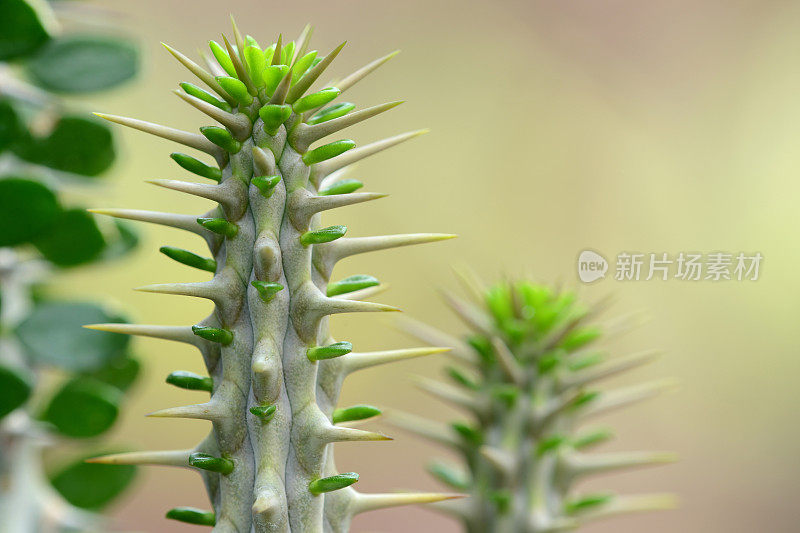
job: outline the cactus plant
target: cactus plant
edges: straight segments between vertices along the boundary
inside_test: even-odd
[[[51,296],[52,277],[61,270],[101,262],[129,252],[138,239],[126,224],[98,224],[95,218],[68,200],[70,189],[97,181],[114,161],[115,153],[111,130],[102,122],[75,112],[61,94],[107,89],[128,79],[136,72],[136,50],[123,40],[63,32],[50,4],[25,0],[0,1],[0,470],[0,472],[0,533],[23,533],[95,529],[101,521],[96,512],[113,500],[133,479],[134,469],[117,470],[101,465],[85,465],[84,457],[98,453],[96,439],[110,429],[117,417],[124,392],[136,378],[139,366],[126,341],[111,334],[97,337],[79,327],[87,320],[119,320],[116,314],[95,303],[67,300]],[[51,452],[57,448],[68,461],[60,465]]]
[[[355,192],[362,183],[342,177],[342,168],[421,134],[415,131],[356,148],[352,140],[336,140],[312,148],[313,144],[347,127],[396,107],[399,101],[355,111],[352,103],[328,104],[395,54],[389,54],[316,92],[308,91],[343,48],[344,42],[325,56],[309,50],[310,26],[295,41],[284,43],[281,37],[264,49],[250,36],[243,37],[234,23],[232,40],[211,41],[206,69],[167,45],[167,50],[212,91],[184,82],[177,96],[218,123],[195,134],[129,118],[100,114],[108,120],[188,146],[213,158],[213,165],[179,152],[170,156],[184,169],[212,181],[208,184],[159,179],[154,184],[211,200],[219,204],[201,217],[136,210],[97,210],[111,216],[160,224],[194,233],[206,240],[213,258],[166,246],[161,252],[180,263],[213,273],[213,280],[197,283],[173,283],[143,287],[144,291],[208,298],[216,305],[213,314],[192,327],[106,324],[90,326],[108,332],[147,336],[187,343],[200,349],[209,375],[205,377],[178,370],[166,379],[178,387],[212,393],[207,402],[157,411],[149,416],[210,420],[213,430],[202,443],[188,450],[123,454],[94,460],[108,464],[156,464],[194,468],[203,476],[214,510],[175,508],[166,517],[188,523],[215,526],[215,531],[301,532],[347,531],[352,515],[373,509],[450,498],[448,494],[362,494],[349,487],[359,479],[356,473],[338,473],[333,462],[332,442],[387,440],[385,435],[341,425],[375,415],[379,410],[366,405],[336,409],[340,389],[347,374],[372,366],[443,351],[435,348],[356,353],[349,342],[336,342],[330,335],[327,316],[339,313],[396,311],[395,307],[359,300],[381,290],[372,276],[354,276],[330,282],[333,266],[344,258],[365,252],[448,239],[450,234],[423,234],[345,238],[346,227],[320,223],[321,211],[381,198],[379,193]]]
[[[595,388],[597,382],[647,363],[658,354],[649,351],[623,357],[611,357],[593,346],[604,330],[591,322],[598,309],[578,303],[575,293],[523,280],[499,283],[487,289],[471,273],[460,273],[472,299],[445,293],[446,302],[471,329],[464,341],[419,322],[407,321],[409,333],[425,341],[452,347],[459,364],[447,368],[448,382],[419,378],[420,389],[470,414],[471,419],[444,426],[409,413],[393,413],[391,423],[448,447],[462,459],[463,466],[436,461],[429,466],[430,474],[449,487],[470,494],[469,498],[453,502],[440,502],[436,507],[462,520],[465,531],[472,533],[506,532],[549,533],[575,530],[596,519],[623,513],[668,508],[674,503],[670,495],[617,496],[611,493],[574,493],[574,484],[589,476],[672,461],[674,454],[645,452],[590,454],[584,452],[611,438],[612,433],[606,428],[583,429],[578,426],[586,419],[649,398],[669,384],[661,381],[603,392]]]

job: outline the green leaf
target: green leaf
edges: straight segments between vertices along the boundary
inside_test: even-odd
[[[198,390],[212,392],[213,388],[213,381],[211,377],[202,376],[188,371],[174,371],[167,376],[166,381],[167,383],[186,390]]]
[[[564,509],[567,514],[570,515],[576,514],[589,509],[595,508],[608,503],[614,498],[614,494],[604,493],[598,493],[594,494],[590,494],[572,499],[564,503]]]
[[[250,283],[257,290],[262,301],[269,303],[274,297],[274,296],[284,288],[281,284],[273,282],[266,282],[258,280],[254,280]]]
[[[344,341],[335,343],[325,346],[319,346],[307,349],[307,356],[309,360],[314,361],[336,358],[347,354],[352,351],[352,343]]]
[[[0,153],[12,146],[17,140],[26,135],[23,125],[17,112],[9,100],[2,99],[0,102]]]
[[[303,155],[302,160],[307,166],[327,160],[342,154],[355,147],[355,142],[349,139],[345,139],[332,142],[321,146],[309,151]]]
[[[336,282],[329,284],[326,292],[328,297],[349,293],[367,288],[376,286],[380,284],[379,280],[372,276],[368,275],[353,275]]]
[[[192,328],[193,333],[199,337],[209,341],[219,343],[223,345],[229,345],[233,340],[233,334],[231,331],[219,328],[195,325]]]
[[[441,482],[459,491],[469,491],[472,481],[468,478],[467,474],[459,469],[438,461],[434,461],[427,466],[428,472]]]
[[[96,120],[75,116],[64,116],[57,123],[48,137],[38,139],[34,138],[16,148],[17,155],[28,161],[46,166],[61,171],[92,177],[99,175],[110,167],[116,156],[110,128]]]
[[[307,120],[308,124],[313,125],[325,122],[345,115],[354,109],[355,105],[353,103],[343,102],[328,107],[319,111]]]
[[[45,2],[36,2],[25,0],[3,0],[0,4],[0,11],[2,15],[0,19],[0,60],[6,60],[30,54],[40,48],[51,37],[48,29],[54,16]]]
[[[264,123],[264,127],[267,133],[271,135],[275,135],[282,124],[291,116],[292,110],[291,106],[285,104],[281,105],[273,104],[267,104],[260,108],[259,115]]]
[[[216,271],[217,265],[216,261],[212,258],[206,258],[185,250],[179,248],[168,246],[164,246],[159,249],[159,251],[168,257],[182,264],[195,268],[213,273]]]
[[[316,92],[302,97],[293,103],[292,108],[296,114],[302,113],[326,105],[340,95],[341,91],[335,87],[328,87]]]
[[[298,59],[295,63],[293,67],[292,79],[291,83],[296,84],[302,76],[311,66],[318,53],[316,50],[309,52],[302,57]]]
[[[116,232],[111,235],[106,234],[107,245],[102,255],[102,259],[113,259],[124,256],[133,250],[138,246],[140,241],[139,230],[127,220],[118,219],[114,218],[112,222]]]
[[[111,88],[129,80],[136,75],[138,68],[138,58],[137,51],[131,43],[112,38],[93,36],[71,35],[52,40],[40,50],[27,65],[31,78],[39,85],[54,92],[76,93],[91,92]]]
[[[301,235],[300,240],[301,244],[305,246],[312,244],[320,244],[330,242],[344,236],[347,230],[347,227],[342,225],[336,225],[313,231],[309,231]]]
[[[141,370],[141,363],[137,360],[129,355],[124,357],[119,358],[108,361],[107,365],[93,372],[86,374],[88,376],[113,386],[122,391],[127,391],[136,380]]]
[[[187,82],[183,82],[179,84],[184,91],[188,94],[205,102],[215,106],[227,112],[231,112],[232,109],[230,105],[210,93],[195,85]]]
[[[34,243],[37,248],[48,261],[60,267],[70,267],[90,262],[98,258],[106,245],[105,239],[98,226],[92,214],[78,208],[62,211],[49,230],[36,239]]]
[[[87,372],[100,369],[112,361],[126,355],[129,339],[127,335],[87,330],[81,326],[88,324],[118,322],[124,321],[118,316],[111,315],[95,304],[72,302],[46,302],[35,307],[32,312],[17,328],[16,333],[29,356],[37,363],[52,365],[66,370]]]
[[[252,414],[258,417],[265,423],[271,421],[274,416],[277,409],[277,406],[273,404],[254,406],[249,409]]]
[[[98,436],[111,428],[118,416],[121,399],[121,393],[117,388],[92,378],[80,377],[67,382],[55,395],[50,401],[43,414],[42,419],[54,425],[61,434],[74,438],[86,438]]]
[[[30,376],[26,373],[0,364],[0,420],[24,404],[30,396],[33,385]]]
[[[346,408],[336,409],[333,414],[332,419],[334,424],[368,419],[379,415],[383,412],[378,408],[368,405],[357,405]]]
[[[9,177],[0,180],[0,246],[13,246],[25,243],[30,241],[49,229],[60,213],[60,207],[55,194],[47,187],[39,182],[23,178]]]
[[[282,178],[278,175],[272,176],[257,176],[252,178],[251,183],[259,189],[261,195],[266,198],[270,198],[274,192],[275,187]]]
[[[231,238],[235,237],[238,233],[238,226],[222,218],[198,218],[197,220],[198,224],[212,232]]]
[[[348,473],[344,473],[312,481],[309,485],[309,491],[316,495],[341,489],[356,483],[359,479],[359,475],[353,471]]]
[[[600,328],[596,327],[584,327],[586,328],[576,329],[571,331],[565,336],[560,345],[564,349],[568,351],[576,350],[590,343],[601,336],[602,332]]]
[[[128,465],[109,465],[88,463],[84,460],[99,454],[94,454],[71,463],[50,478],[51,484],[68,502],[77,507],[93,510],[101,510],[122,494],[135,478],[137,471],[136,467]]]
[[[226,475],[230,474],[234,468],[234,463],[229,459],[222,457],[216,457],[203,453],[197,452],[191,454],[189,458],[189,465],[199,469]]]
[[[349,194],[363,187],[363,183],[361,181],[354,179],[343,179],[334,183],[330,186],[319,191],[317,194],[323,196],[328,195]]]
[[[177,152],[170,154],[170,157],[183,168],[188,171],[198,175],[217,182],[221,182],[221,172],[219,168],[213,167],[202,162],[191,156]]]
[[[229,152],[234,154],[239,152],[242,147],[242,143],[235,139],[233,137],[229,131],[224,128],[216,126],[206,126],[200,128],[201,133],[210,141],[220,147]]]
[[[216,60],[229,76],[236,78],[237,74],[232,61],[225,48],[214,40],[209,41],[209,46]]]
[[[216,516],[214,512],[208,511],[204,511],[199,509],[188,507],[181,507],[177,508],[174,508],[167,512],[166,518],[169,519],[195,525],[214,526],[216,523]]]
[[[253,101],[253,96],[249,94],[247,87],[242,81],[234,77],[220,76],[215,78],[222,88],[242,106],[249,106]]]

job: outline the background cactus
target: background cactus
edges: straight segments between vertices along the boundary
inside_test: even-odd
[[[101,114],[106,119],[186,145],[213,158],[213,166],[180,152],[170,156],[184,169],[212,181],[204,184],[157,179],[154,184],[212,200],[219,205],[200,217],[135,210],[97,210],[111,216],[161,224],[195,233],[206,240],[213,258],[166,246],[160,251],[185,265],[215,273],[211,282],[152,285],[141,290],[211,299],[216,307],[212,315],[194,326],[94,325],[93,329],[179,341],[196,346],[204,357],[209,377],[178,371],[167,377],[169,384],[212,393],[208,402],[157,411],[149,416],[202,419],[212,422],[213,431],[200,445],[188,450],[124,454],[95,459],[106,464],[158,464],[196,468],[203,475],[214,511],[176,507],[166,517],[194,524],[213,525],[219,532],[248,531],[347,532],[352,515],[377,508],[450,498],[445,494],[362,494],[349,487],[359,479],[357,473],[338,473],[333,462],[332,442],[388,440],[384,435],[340,425],[373,416],[380,411],[367,405],[336,409],[340,389],[346,375],[371,366],[443,351],[437,347],[365,353],[352,352],[351,344],[331,339],[327,317],[336,313],[396,311],[391,306],[359,300],[381,290],[377,279],[359,275],[330,283],[332,269],[339,260],[360,253],[451,238],[443,233],[345,238],[346,227],[321,225],[321,211],[381,198],[381,194],[356,192],[363,184],[341,176],[346,166],[423,133],[411,132],[356,148],[350,139],[338,140],[312,148],[317,141],[396,106],[395,102],[355,111],[352,103],[327,104],[392,57],[391,53],[318,91],[307,92],[343,48],[344,43],[324,56],[309,50],[310,26],[295,41],[262,47],[250,36],[243,37],[234,24],[232,41],[211,42],[205,69],[168,45],[169,52],[214,92],[183,82],[177,96],[218,122],[194,134],[129,118]]]
[[[470,273],[461,276],[472,297],[470,301],[446,293],[447,302],[472,331],[463,341],[417,322],[408,322],[408,330],[423,341],[453,347],[452,353],[462,365],[447,367],[448,383],[420,378],[418,384],[424,391],[471,414],[471,420],[454,422],[448,428],[403,412],[393,414],[392,423],[446,446],[463,458],[463,466],[434,461],[428,468],[431,474],[449,487],[471,494],[471,498],[436,504],[440,509],[461,519],[465,530],[471,533],[502,532],[552,533],[570,531],[599,518],[623,513],[670,508],[674,499],[668,495],[617,496],[611,493],[574,493],[574,484],[589,476],[673,461],[673,454],[645,452],[590,454],[584,452],[614,436],[607,428],[580,429],[585,419],[647,399],[669,385],[663,381],[606,391],[595,389],[596,383],[651,361],[658,353],[650,351],[623,357],[611,357],[593,346],[603,333],[603,329],[591,323],[598,309],[579,304],[573,292],[522,280],[498,283],[487,290]]]
[[[0,336],[0,532],[9,533],[94,530],[100,520],[93,514],[114,499],[132,481],[134,470],[84,464],[85,456],[99,452],[93,440],[110,429],[117,417],[124,392],[135,381],[139,367],[125,340],[109,333],[99,337],[79,327],[88,320],[120,320],[97,304],[52,298],[49,278],[60,269],[86,265],[118,257],[135,247],[138,238],[125,224],[103,224],[67,199],[69,191],[102,175],[116,159],[111,130],[101,122],[74,112],[58,93],[81,93],[109,88],[129,79],[138,69],[135,49],[122,40],[64,31],[49,3],[20,0],[1,0],[0,7]],[[61,457],[52,457],[55,447]]]

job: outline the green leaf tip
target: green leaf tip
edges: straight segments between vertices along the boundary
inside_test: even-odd
[[[222,177],[221,172],[218,168],[208,165],[191,156],[181,153],[176,152],[169,155],[179,165],[186,170],[202,177],[218,182],[220,182]]]
[[[267,423],[271,421],[275,414],[277,409],[276,405],[271,404],[269,405],[264,405],[254,406],[249,409],[250,413],[256,416],[261,419],[263,423]]]
[[[314,93],[304,96],[300,98],[291,105],[294,112],[299,114],[326,105],[340,95],[341,91],[335,87],[328,87]]]
[[[323,109],[311,116],[306,122],[310,125],[314,125],[329,121],[343,116],[355,109],[355,104],[348,102],[342,102]]]
[[[378,416],[382,414],[382,411],[376,407],[368,405],[357,405],[345,408],[336,409],[331,417],[334,424],[363,420]]]
[[[179,507],[172,509],[166,513],[166,518],[169,519],[195,525],[212,526],[216,526],[216,516],[214,512],[202,510],[190,507]]]
[[[331,242],[344,236],[347,230],[347,227],[342,225],[336,225],[313,231],[309,231],[301,235],[300,240],[301,244],[305,246],[313,244],[321,244]]]
[[[260,108],[259,115],[264,123],[264,127],[266,132],[271,135],[275,135],[280,127],[292,114],[292,107],[286,104],[267,104]]]
[[[219,99],[210,93],[195,85],[187,82],[183,82],[179,84],[185,93],[217,107],[222,110],[228,112],[232,112],[232,107],[226,102]]]
[[[483,441],[483,436],[480,431],[480,430],[462,422],[456,422],[450,425],[455,432],[459,434],[467,443],[477,446],[481,445]]]
[[[223,76],[219,76],[215,78],[222,88],[242,106],[249,106],[254,100],[253,96],[249,93],[246,85],[238,79],[234,77]]]
[[[238,233],[238,226],[222,218],[198,218],[197,220],[198,224],[212,232],[222,235],[228,238],[234,238]]]
[[[537,453],[539,456],[543,456],[549,453],[557,450],[568,440],[566,436],[562,435],[555,435],[545,438],[538,443],[537,449]]]
[[[213,382],[212,378],[203,376],[187,371],[176,371],[169,374],[166,379],[167,383],[186,390],[197,390],[209,392],[212,392],[213,388]]]
[[[309,485],[309,490],[312,494],[316,495],[341,489],[354,484],[359,480],[359,475],[353,471],[348,473],[344,473],[312,481]]]
[[[182,264],[195,268],[213,273],[216,271],[217,265],[216,261],[211,258],[206,258],[185,250],[179,248],[168,246],[163,246],[159,248],[160,252],[170,258]]]
[[[259,189],[261,195],[266,198],[270,198],[274,192],[275,187],[280,181],[282,176],[276,175],[271,176],[257,176],[251,179],[251,183]]]
[[[232,61],[228,53],[222,45],[212,39],[209,43],[209,47],[216,60],[225,72],[232,77],[237,77],[237,73]]]
[[[232,134],[226,129],[218,126],[205,126],[200,128],[202,135],[211,142],[228,152],[234,154],[239,152],[242,147],[242,143],[233,138]]]
[[[283,290],[283,285],[273,282],[267,282],[255,280],[250,283],[257,290],[262,301],[269,303],[279,291]]]
[[[302,158],[303,162],[307,165],[310,165],[322,162],[340,155],[354,148],[355,146],[355,142],[349,139],[344,139],[326,144],[311,150],[304,154]]]
[[[351,343],[346,341],[334,343],[326,346],[319,346],[308,349],[306,353],[309,360],[314,361],[336,358],[347,354],[351,352],[353,347]]]
[[[318,192],[318,195],[322,196],[344,194],[349,194],[363,187],[363,183],[361,181],[354,179],[344,179],[334,183]]]
[[[195,325],[192,328],[192,332],[199,337],[209,341],[219,343],[223,345],[229,345],[233,340],[233,334],[231,331],[219,328]]]
[[[593,446],[601,444],[613,438],[615,433],[608,429],[599,429],[597,430],[588,432],[575,438],[571,443],[574,448],[579,450],[589,448]]]
[[[192,453],[189,457],[189,465],[199,469],[226,475],[230,474],[234,468],[234,463],[229,459],[222,457],[215,457],[211,455],[197,452],[198,453]]]
[[[327,288],[327,296],[330,297],[349,293],[367,288],[376,286],[380,284],[379,280],[372,276],[368,275],[353,275],[336,282],[330,283]]]
[[[566,514],[572,515],[607,504],[614,499],[615,495],[610,493],[593,493],[569,500],[564,503],[564,510]]]

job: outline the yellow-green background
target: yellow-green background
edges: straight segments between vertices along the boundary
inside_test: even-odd
[[[142,43],[145,68],[140,80],[111,96],[90,97],[79,105],[192,130],[208,122],[170,93],[178,81],[193,80],[157,43],[163,40],[193,56],[197,47],[229,30],[228,13],[235,13],[243,29],[262,42],[299,32],[306,21],[315,24],[314,47],[324,53],[346,38],[349,44],[331,69],[341,75],[397,47],[404,52],[346,95],[362,106],[403,98],[407,104],[351,131],[359,143],[407,130],[430,126],[432,133],[361,164],[356,174],[373,190],[391,193],[389,198],[329,215],[326,220],[348,224],[351,235],[428,231],[458,232],[458,240],[350,259],[336,274],[373,273],[392,286],[380,300],[402,307],[408,314],[448,329],[460,328],[437,296],[438,287],[456,288],[450,265],[468,264],[486,279],[529,273],[542,280],[578,285],[574,264],[578,252],[588,246],[612,257],[621,251],[661,252],[700,251],[761,252],[765,258],[758,282],[616,282],[610,279],[582,289],[588,299],[613,293],[618,301],[609,317],[643,309],[652,320],[612,345],[623,352],[652,347],[666,350],[661,361],[618,382],[673,375],[683,384],[678,392],[608,418],[621,437],[610,449],[665,449],[680,452],[679,464],[595,481],[592,488],[677,492],[683,501],[679,510],[610,522],[586,529],[595,532],[797,532],[798,511],[797,336],[798,199],[800,163],[800,2],[774,0],[540,1],[449,2],[401,1],[280,2],[143,0],[100,5],[124,14],[114,22]],[[211,309],[201,301],[131,292],[132,287],[157,282],[199,280],[204,277],[168,260],[155,250],[164,243],[202,251],[200,240],[160,227],[147,227],[142,249],[127,262],[64,276],[64,292],[109,298],[143,323],[192,324]],[[142,449],[191,447],[207,432],[205,422],[146,420],[143,413],[203,398],[164,384],[165,374],[176,369],[201,370],[201,359],[189,348],[161,342],[136,341],[147,369],[112,440]],[[143,179],[185,177],[166,155],[176,146],[120,128],[120,160],[109,186],[76,194],[96,205],[200,213],[209,204],[150,186]],[[340,468],[362,473],[361,490],[434,489],[423,469],[425,460],[440,450],[395,431],[395,442],[337,446]],[[192,527],[163,521],[163,512],[175,505],[206,505],[197,475],[184,470],[152,469],[143,471],[135,491],[114,510],[121,528],[139,531],[192,531]],[[434,358],[365,372],[347,382],[343,402],[369,402],[446,419],[454,414],[415,390],[407,378],[416,373],[439,375],[443,360]],[[355,521],[355,531],[458,531],[454,523],[427,510],[415,508],[366,514]],[[370,315],[335,319],[335,331],[361,350],[414,345],[387,321]]]

